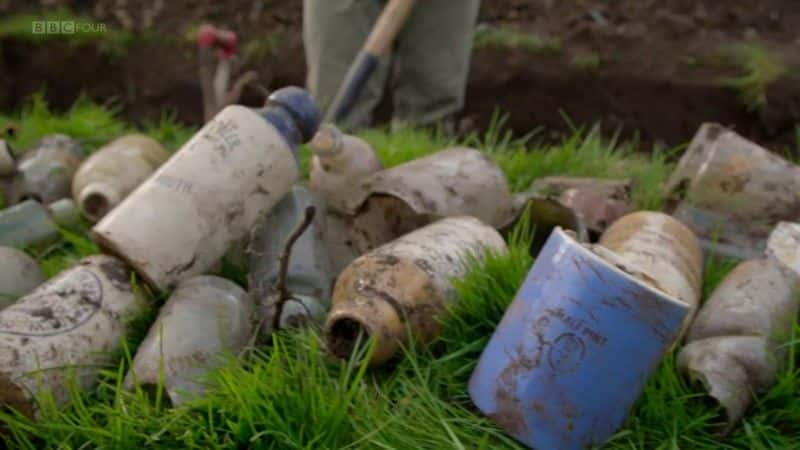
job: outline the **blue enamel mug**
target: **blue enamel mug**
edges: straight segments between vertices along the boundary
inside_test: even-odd
[[[605,442],[621,427],[649,377],[678,336],[683,321],[690,309],[687,304],[654,288],[631,275],[572,238],[560,228],[555,228],[483,352],[469,383],[469,393],[476,406],[502,428],[528,446],[541,450],[585,449]]]

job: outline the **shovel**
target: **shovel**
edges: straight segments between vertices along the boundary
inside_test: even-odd
[[[351,66],[332,103],[326,113],[324,123],[338,123],[349,114],[367,83],[377,68],[379,57],[388,53],[391,49],[393,43],[412,12],[418,0],[389,0],[373,28],[364,45]]]

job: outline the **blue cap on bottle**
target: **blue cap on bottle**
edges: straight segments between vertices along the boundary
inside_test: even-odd
[[[316,133],[321,121],[321,113],[319,108],[315,101],[307,91],[301,88],[294,86],[278,89],[270,95],[267,100],[267,106],[277,105],[286,109],[292,116],[298,128],[302,135],[303,142],[310,140]]]

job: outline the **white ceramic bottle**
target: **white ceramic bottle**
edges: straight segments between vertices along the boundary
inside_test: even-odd
[[[311,97],[303,89],[291,87],[278,90],[270,96],[264,108],[256,110],[236,105],[228,106],[207,124],[157,171],[93,228],[92,237],[104,251],[118,256],[129,262],[149,284],[164,290],[173,288],[181,281],[207,272],[217,263],[233,244],[247,235],[259,217],[268,212],[290,189],[300,175],[296,153],[298,144],[314,135],[318,126],[319,110]]]

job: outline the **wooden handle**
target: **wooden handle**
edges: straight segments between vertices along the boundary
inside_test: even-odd
[[[389,0],[382,12],[363,47],[362,52],[368,53],[372,55],[383,55],[388,53],[391,49],[394,41],[408,19],[413,9],[416,4],[417,0]]]

